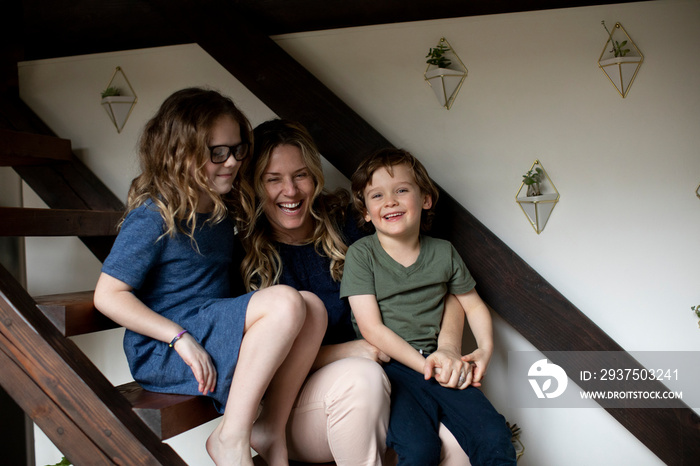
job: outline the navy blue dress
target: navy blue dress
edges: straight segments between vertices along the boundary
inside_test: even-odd
[[[197,214],[196,245],[185,235],[178,233],[175,237],[163,236],[165,225],[159,211],[150,201],[127,214],[113,247],[102,268],[103,272],[131,286],[135,294],[146,306],[182,326],[202,345],[212,358],[217,371],[216,390],[209,395],[213,399],[218,410],[222,413],[226,404],[243,334],[247,306],[252,293],[231,299],[230,276],[234,253],[234,224],[229,218],[215,225],[206,224],[207,214]],[[199,395],[198,384],[191,370],[177,353],[165,343],[127,330],[124,337],[124,348],[131,372],[135,380],[147,390],[158,392]]]

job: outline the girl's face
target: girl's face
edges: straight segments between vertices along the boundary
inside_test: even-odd
[[[423,209],[429,209],[432,205],[431,195],[423,194],[417,184],[410,168],[404,164],[392,166],[393,177],[384,166],[373,173],[370,184],[364,189],[364,197],[366,209],[364,216],[367,222],[372,222],[380,238],[386,237],[411,239],[417,238],[420,232],[421,215]]]
[[[227,194],[232,188],[233,183],[242,162],[236,160],[232,152],[225,162],[216,164],[211,161],[210,153],[207,153],[207,160],[204,167],[204,172],[209,184],[210,188],[221,195]],[[211,131],[210,137],[207,143],[209,147],[217,146],[221,145],[226,146],[234,146],[242,142],[239,125],[232,117],[225,115],[216,120]],[[200,212],[208,212],[212,205],[211,199],[207,196],[200,196],[200,204],[197,210]]]
[[[262,181],[266,197],[263,201],[263,210],[272,227],[275,238],[281,242],[289,244],[298,244],[306,242],[312,235],[313,224],[310,212],[315,186],[312,175],[305,163],[300,149],[294,145],[283,144],[273,149],[270,156],[270,160],[262,175]]]

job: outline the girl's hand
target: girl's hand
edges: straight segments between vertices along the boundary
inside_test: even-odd
[[[346,343],[349,347],[348,356],[361,357],[373,360],[379,364],[389,362],[391,358],[379,349],[363,339],[361,339]]]
[[[432,376],[442,386],[448,388],[453,388],[461,390],[473,383],[472,378],[472,372],[470,363],[463,360],[459,353],[442,349],[439,349],[427,357],[424,367],[424,374],[425,380],[429,380]]]
[[[210,356],[202,346],[187,332],[177,341],[173,347],[184,361],[191,369],[195,378],[199,384],[198,390],[204,395],[213,392],[216,387],[216,379],[217,373]]]

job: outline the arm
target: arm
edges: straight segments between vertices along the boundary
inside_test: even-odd
[[[477,344],[477,349],[473,352],[461,358],[466,362],[474,363],[473,378],[473,384],[479,383],[485,374],[491,357],[493,352],[493,339],[492,322],[489,310],[479,296],[475,289],[470,290],[467,294],[457,295],[457,298],[464,309],[466,317]]]
[[[133,293],[133,288],[121,281],[103,272],[99,277],[94,294],[94,305],[101,312],[115,322],[134,332],[168,343],[179,333],[184,329],[178,324],[155,312],[141,302]],[[208,354],[190,334],[186,333],[176,343],[173,347],[191,369],[196,379],[199,383],[199,391],[206,395],[215,389],[216,371]]]
[[[471,382],[471,365],[467,362],[462,360],[461,352],[465,313],[457,298],[450,294],[445,298],[445,308],[438,338],[438,349],[427,358],[424,367],[424,375],[426,380],[433,376],[443,387],[465,389]],[[459,385],[459,379],[463,373],[465,377],[463,383]]]
[[[391,358],[423,374],[425,358],[409,344],[393,331],[384,325],[375,295],[355,295],[349,297],[349,302],[361,333],[368,342],[378,348]]]

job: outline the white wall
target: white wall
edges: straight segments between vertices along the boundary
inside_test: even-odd
[[[625,349],[700,351],[700,332],[690,306],[700,303],[700,248],[696,247],[700,223],[700,200],[693,194],[700,181],[700,132],[700,69],[696,48],[700,43],[700,0],[660,0],[651,2],[356,28],[279,36],[274,39],[394,144],[410,150],[424,162],[434,179]],[[76,154],[123,200],[137,170],[134,147],[139,130],[168,94],[187,85],[210,85],[234,97],[255,125],[274,114],[196,45],[172,47],[21,63],[19,88],[23,99],[62,137],[71,139]],[[509,420],[520,425],[526,450],[520,465],[655,464],[662,463],[602,409],[534,410],[509,408],[505,374],[506,353],[534,347],[495,315],[496,352],[485,386],[488,396]],[[62,239],[66,262],[81,264],[82,276],[70,277],[46,258],[57,256],[55,242],[31,238],[26,242],[30,293],[38,294],[92,288],[100,266],[77,242]],[[622,99],[596,64],[607,37],[599,21],[621,22],[646,58],[627,98]],[[444,35],[469,69],[469,75],[451,111],[440,108],[423,78],[425,53]],[[513,199],[523,173],[539,158],[562,195],[543,234],[537,236]],[[122,134],[118,134],[98,103],[115,67],[121,65],[140,99]],[[78,342],[115,384],[129,379],[120,351],[103,350],[103,336],[81,338]],[[172,444],[190,464],[208,464],[203,444],[211,424],[174,439]],[[57,462],[56,452],[40,444],[36,464]],[[41,202],[25,188],[27,206],[41,206]],[[109,334],[110,343],[119,347],[120,331]]]

